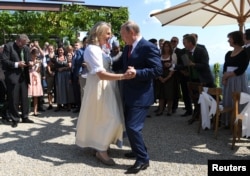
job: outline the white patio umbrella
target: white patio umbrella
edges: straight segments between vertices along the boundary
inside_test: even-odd
[[[202,28],[207,26],[230,25],[238,23],[240,31],[243,31],[244,25],[250,21],[250,0],[189,0],[174,6],[166,9],[152,14],[149,16],[153,17],[154,16],[161,22],[162,26],[168,25],[191,26],[202,26]]]

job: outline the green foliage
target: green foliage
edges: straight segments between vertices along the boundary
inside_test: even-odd
[[[220,87],[220,73],[219,75],[220,71],[220,64],[219,63],[215,63],[214,66],[213,70],[214,74],[215,82],[216,87]]]
[[[63,5],[63,12],[38,12],[16,11],[14,13],[9,11],[0,11],[0,30],[3,35],[0,35],[0,44],[5,43],[9,41],[14,39],[14,34],[25,33],[32,39],[38,40],[42,43],[46,41],[50,41],[51,36],[55,36],[61,39],[66,36],[68,37],[71,42],[75,41],[77,36],[77,31],[86,31],[90,30],[95,23],[99,21],[105,21],[111,23],[112,27],[113,33],[119,34],[121,24],[128,20],[128,9],[123,7],[115,9],[116,8],[101,8],[100,10],[94,9],[90,9],[84,6],[78,5]]]

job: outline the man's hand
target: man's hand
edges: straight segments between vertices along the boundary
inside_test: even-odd
[[[128,68],[126,72],[124,74],[125,79],[131,79],[135,77],[136,75],[136,71],[133,66],[128,66]]]
[[[24,61],[20,61],[19,63],[18,61],[18,67],[21,68],[27,67],[27,66]]]

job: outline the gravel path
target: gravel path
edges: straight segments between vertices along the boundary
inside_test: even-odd
[[[20,123],[16,129],[0,123],[0,176],[99,176],[123,175],[127,168],[134,163],[134,160],[124,158],[124,155],[130,148],[126,138],[124,142],[124,146],[121,150],[115,146],[111,145],[110,155],[118,165],[110,167],[106,166],[101,163],[92,155],[91,150],[79,148],[74,144],[75,136],[75,129],[77,118],[77,114],[65,111],[57,112],[51,110],[45,112],[38,117],[30,116],[30,119],[34,120],[36,124],[24,124]],[[231,135],[229,130],[220,129],[218,139],[215,139],[212,130],[204,131],[197,135],[198,121],[189,126],[186,121],[191,117],[180,117],[184,112],[181,107],[172,117],[164,115],[158,117],[154,116],[153,110],[156,108],[153,105],[150,110],[151,118],[147,118],[143,133],[150,157],[150,166],[147,170],[139,172],[138,176],[154,175],[161,176],[203,176],[207,175],[207,165],[208,159],[243,159],[250,160],[250,145],[249,140],[244,139],[239,143],[236,144],[235,150],[231,150]]]

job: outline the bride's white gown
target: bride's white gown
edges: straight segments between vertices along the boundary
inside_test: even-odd
[[[122,143],[124,127],[124,119],[122,107],[118,86],[116,81],[100,80],[96,73],[102,70],[110,71],[110,65],[111,61],[110,58],[105,55],[101,49],[101,48],[95,45],[89,45],[86,49],[84,53],[84,57],[89,71],[87,78],[86,85],[77,124],[76,141],[76,145],[83,147],[88,147],[103,151],[107,150],[110,144],[112,143],[116,144],[121,147]]]

